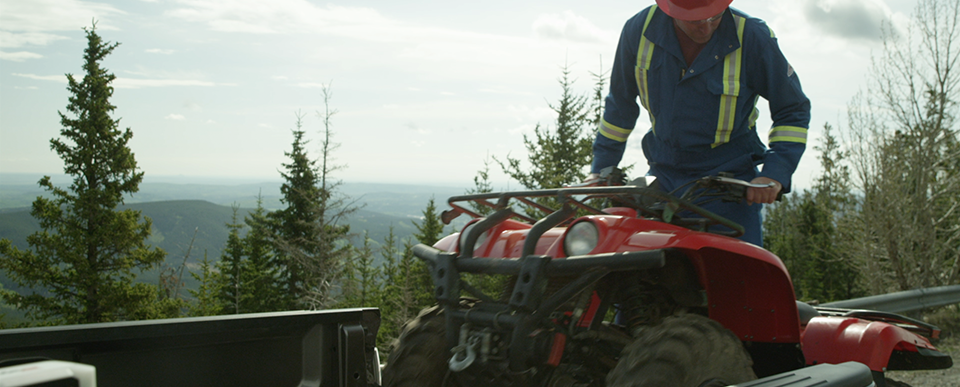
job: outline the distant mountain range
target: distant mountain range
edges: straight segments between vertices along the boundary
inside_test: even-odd
[[[153,234],[148,242],[167,251],[166,267],[176,267],[182,264],[189,248],[188,267],[194,267],[206,254],[211,261],[218,261],[228,234],[227,223],[231,221],[233,205],[241,207],[238,215],[240,220],[255,207],[257,195],[262,195],[264,207],[270,210],[282,208],[279,181],[266,183],[214,184],[141,183],[139,192],[126,199],[126,207],[140,211],[153,222]],[[416,230],[413,221],[419,220],[431,197],[435,199],[438,210],[446,209],[446,197],[463,194],[464,188],[365,183],[343,183],[338,190],[359,209],[347,219],[355,245],[362,243],[361,235],[365,231],[378,246],[388,234],[392,226],[397,240],[407,240]],[[40,229],[38,223],[30,214],[30,206],[37,196],[46,194],[36,183],[41,176],[0,174],[0,238],[5,238],[21,249],[27,249],[26,237]],[[143,274],[140,280],[156,283],[159,271]],[[17,288],[0,272],[0,282],[7,290]],[[53,181],[66,187],[70,183],[62,177]],[[467,219],[459,218],[453,227],[460,227]],[[185,277],[188,288],[194,288],[192,278]]]

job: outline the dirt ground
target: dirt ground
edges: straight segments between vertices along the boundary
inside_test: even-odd
[[[939,349],[949,354],[953,359],[954,363],[953,367],[943,370],[921,371],[893,371],[887,372],[887,378],[902,382],[914,387],[956,387],[960,386],[960,335],[955,335],[934,345]]]

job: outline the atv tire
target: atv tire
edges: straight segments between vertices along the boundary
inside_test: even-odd
[[[740,341],[728,330],[718,323],[708,318],[692,314],[682,314],[665,318],[661,324],[644,329],[635,341],[625,348],[617,365],[607,376],[607,387],[673,387],[725,386],[752,380],[757,378],[752,369],[752,360]]]
[[[383,387],[456,387],[457,383],[449,372],[448,360],[450,356],[445,337],[445,319],[439,306],[435,306],[421,311],[417,317],[405,325],[400,335],[398,343],[391,352],[387,363],[383,371]]]
[[[901,382],[887,378],[885,378],[885,383],[886,387],[912,387],[908,384],[903,382]]]

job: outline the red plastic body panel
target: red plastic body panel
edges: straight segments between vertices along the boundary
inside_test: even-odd
[[[649,230],[634,233],[623,245],[621,251],[663,248],[674,248],[683,252],[695,267],[703,287],[707,293],[709,316],[729,329],[743,341],[778,343],[796,343],[800,341],[799,319],[792,282],[785,267],[780,259],[768,251],[749,243],[719,235],[699,232],[646,220],[634,219],[642,224],[636,225]],[[655,225],[660,225],[661,230],[650,230]]]
[[[744,341],[779,343],[800,343],[800,329],[792,282],[783,264],[777,256],[757,246],[724,236],[694,231],[681,227],[650,220],[612,214],[589,216],[575,220],[593,222],[599,231],[600,241],[593,253],[637,251],[672,248],[680,250],[689,258],[697,273],[702,287],[706,291],[710,317],[722,324]],[[494,258],[521,256],[523,243],[531,225],[508,219],[488,231],[487,240],[474,251],[474,256]],[[535,254],[561,258],[566,256],[561,245],[566,227],[557,227],[546,232],[538,241]],[[436,244],[438,248],[449,251],[456,247],[456,240],[449,237]]]
[[[893,350],[916,352],[918,347],[936,350],[926,338],[891,324],[862,320],[857,318],[831,317],[814,317],[807,325],[803,332],[802,341],[802,349],[808,365],[827,363],[836,364],[848,361],[855,361],[865,364],[873,371],[885,371]]]

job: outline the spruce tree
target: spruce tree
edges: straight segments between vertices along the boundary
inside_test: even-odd
[[[47,175],[38,182],[49,193],[50,197],[38,197],[33,203],[31,213],[39,222],[42,229],[26,238],[31,250],[13,248],[9,240],[0,241],[0,266],[19,286],[36,290],[30,294],[3,293],[5,301],[23,308],[30,318],[71,324],[162,317],[176,312],[175,300],[166,300],[167,305],[159,305],[159,290],[156,286],[134,282],[136,272],[154,268],[165,259],[165,251],[144,244],[150,234],[151,220],[130,209],[120,210],[125,195],[137,192],[143,175],[128,144],[133,135],[131,129],[119,130],[119,120],[110,116],[116,107],[110,103],[115,77],[99,63],[120,44],[103,41],[97,33],[95,22],[90,29],[85,29],[88,44],[85,50],[82,81],[67,74],[70,95],[66,114],[61,112],[61,138],[51,139],[50,144],[64,162],[64,172],[74,178],[69,189],[57,187]]]
[[[413,234],[414,239],[420,243],[431,246],[438,242],[443,237],[444,229],[444,225],[437,210],[435,203],[435,199],[431,198],[428,202],[427,207],[422,211],[423,219],[421,222],[414,222],[417,232]],[[415,304],[415,311],[431,305],[435,303],[434,290],[434,285],[430,271],[425,262],[419,259],[412,260],[411,273],[413,277],[413,285]],[[412,245],[409,254],[412,254]]]
[[[284,170],[280,175],[286,180],[281,187],[281,201],[286,207],[272,212],[269,216],[273,230],[279,261],[282,266],[281,276],[285,283],[286,309],[299,309],[306,296],[310,280],[310,274],[314,269],[314,257],[320,253],[320,246],[317,241],[321,238],[323,231],[320,222],[320,205],[321,195],[315,161],[310,159],[305,148],[308,141],[304,139],[305,132],[302,127],[302,114],[297,114],[296,129],[292,131],[294,138],[291,151],[284,154],[291,159],[289,163],[283,164]]]
[[[354,254],[346,263],[342,290],[344,298],[337,306],[341,308],[358,307],[374,307],[379,305],[381,301],[381,294],[380,287],[383,282],[382,273],[379,267],[375,266],[373,241],[369,237],[368,232],[364,231],[362,245],[354,249]]]
[[[382,343],[380,348],[387,351],[389,347],[382,344],[390,343],[399,336],[402,326],[412,317],[403,303],[404,296],[410,292],[405,269],[402,266],[401,250],[392,225],[391,225],[387,236],[385,236],[381,245],[380,254],[383,259],[382,272],[383,279],[382,294],[379,306],[382,319],[380,328],[378,332],[377,342]]]
[[[232,207],[233,213],[230,223],[225,224],[229,230],[227,242],[221,253],[220,261],[216,265],[219,272],[219,283],[217,287],[219,291],[219,298],[224,306],[224,312],[228,314],[238,314],[244,311],[242,307],[246,301],[244,283],[245,278],[244,265],[246,250],[241,233],[245,225],[239,221],[239,206],[235,204]]]
[[[269,222],[268,214],[263,206],[262,196],[258,196],[256,209],[245,218],[245,224],[250,228],[243,240],[246,258],[242,265],[242,271],[247,274],[244,279],[245,292],[250,296],[242,309],[249,313],[279,311],[285,309],[284,298],[284,288],[280,276],[279,268],[272,242],[273,238]]]
[[[850,252],[851,235],[849,225],[853,221],[855,212],[855,199],[850,190],[848,169],[844,165],[848,154],[841,150],[830,125],[826,123],[823,134],[823,143],[814,149],[820,151],[821,175],[817,177],[813,189],[785,196],[783,200],[770,208],[764,220],[765,233],[764,244],[782,259],[792,277],[797,299],[825,302],[854,298],[865,294],[858,281],[859,273],[855,268]]]
[[[189,272],[190,274],[199,284],[197,289],[187,289],[196,302],[189,303],[187,309],[187,315],[193,317],[218,315],[223,314],[225,306],[223,302],[220,298],[220,291],[222,284],[219,277],[220,273],[215,270],[215,264],[210,261],[205,253],[203,259],[200,263],[200,273]]]
[[[507,156],[505,161],[495,159],[502,169],[504,173],[528,189],[542,189],[559,188],[565,185],[580,182],[586,177],[585,169],[592,161],[592,145],[595,134],[591,107],[585,95],[578,95],[574,91],[569,67],[564,67],[559,81],[562,91],[561,97],[557,104],[548,106],[557,114],[554,131],[542,126],[538,123],[534,130],[534,139],[524,135],[524,144],[528,153],[527,158],[530,166],[528,170],[521,159]],[[556,198],[539,198],[538,202],[549,207],[556,207]],[[529,207],[525,209],[529,215],[536,216],[543,215],[537,210]]]
[[[343,277],[344,264],[351,251],[348,241],[349,226],[340,224],[344,217],[354,210],[336,190],[340,183],[333,179],[332,173],[344,167],[332,163],[334,151],[338,145],[332,142],[331,118],[335,111],[330,111],[328,104],[326,113],[321,116],[324,122],[323,138],[320,151],[320,166],[308,156],[302,123],[303,116],[298,113],[292,151],[285,153],[292,161],[283,165],[286,171],[281,173],[285,180],[281,188],[281,202],[287,206],[270,214],[270,218],[279,261],[283,268],[281,275],[286,284],[287,309],[321,309],[336,304],[337,290]],[[325,105],[330,101],[329,89],[324,87]]]

